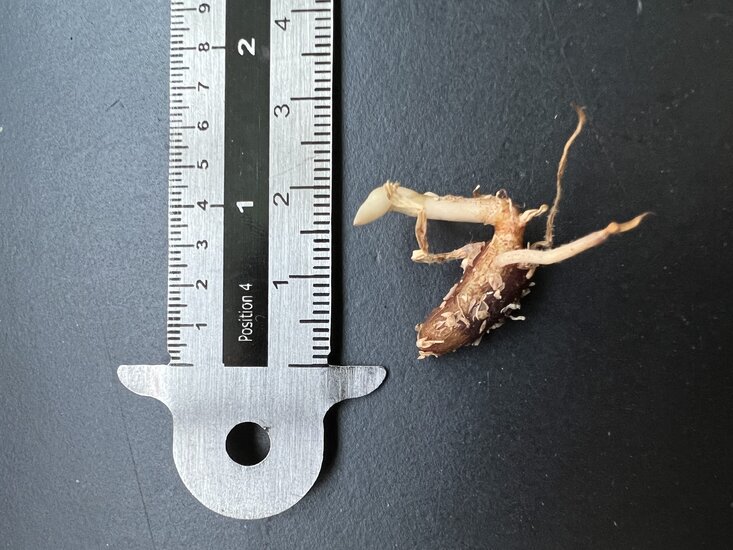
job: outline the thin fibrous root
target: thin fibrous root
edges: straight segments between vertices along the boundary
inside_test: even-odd
[[[605,229],[594,232],[574,241],[553,249],[545,250],[522,249],[505,252],[497,256],[494,260],[494,264],[499,267],[517,264],[530,266],[555,264],[563,261],[601,244],[613,235],[625,232],[636,228],[651,213],[647,212],[636,217],[624,223],[611,222]]]
[[[540,246],[546,248],[552,248],[553,242],[554,222],[559,208],[559,204],[562,197],[562,180],[567,166],[569,153],[571,147],[582,131],[587,119],[585,108],[574,103],[572,105],[576,112],[578,117],[577,126],[572,134],[565,143],[556,176],[556,194],[546,222],[546,229],[544,241],[540,243],[535,243],[535,246]]]
[[[473,260],[478,255],[485,245],[484,241],[466,244],[462,247],[449,252],[437,253],[431,253],[420,250],[414,250],[412,254],[412,261],[418,263],[431,264],[459,260],[463,261],[468,260],[468,264],[471,264]]]

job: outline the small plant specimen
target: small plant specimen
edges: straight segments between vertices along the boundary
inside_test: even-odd
[[[520,300],[529,293],[534,273],[539,266],[561,262],[601,244],[610,236],[636,228],[647,214],[642,214],[624,223],[613,222],[604,228],[564,245],[553,247],[554,224],[562,194],[562,180],[567,164],[569,150],[587,122],[584,108],[575,106],[578,117],[577,127],[565,144],[557,171],[555,199],[551,207],[544,205],[524,211],[518,208],[503,189],[494,195],[479,194],[477,186],[472,197],[419,193],[389,181],[371,192],[356,214],[354,225],[368,224],[392,210],[416,218],[415,234],[419,248],[412,253],[412,260],[421,263],[439,263],[459,259],[463,272],[461,278],[448,292],[440,303],[416,329],[419,357],[440,356],[470,344],[478,345],[484,334],[503,325],[507,319],[520,319],[514,315],[520,307]],[[427,237],[427,222],[431,220],[480,223],[494,226],[494,235],[488,242],[473,242],[450,252],[430,253]],[[542,241],[525,245],[524,232],[529,221],[548,212],[545,234]]]

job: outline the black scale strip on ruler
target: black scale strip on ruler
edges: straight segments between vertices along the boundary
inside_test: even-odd
[[[224,186],[223,362],[225,366],[263,366],[267,365],[268,263],[269,168],[270,38],[270,0],[227,0],[226,17],[225,163]]]

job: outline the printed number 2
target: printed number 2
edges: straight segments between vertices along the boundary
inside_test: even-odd
[[[238,53],[243,56],[244,54],[245,47],[250,55],[255,56],[255,38],[253,37],[248,41],[244,39],[240,39],[238,43]]]
[[[275,206],[279,206],[282,204],[286,205],[284,206],[289,206],[289,203],[290,197],[288,192],[284,197],[281,193],[275,193],[273,199],[273,203]]]

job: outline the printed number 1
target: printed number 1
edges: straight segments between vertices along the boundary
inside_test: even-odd
[[[238,43],[238,53],[243,56],[244,54],[244,50],[246,49],[250,55],[255,56],[255,46],[256,44],[254,36],[248,41],[244,39],[240,39]]]

